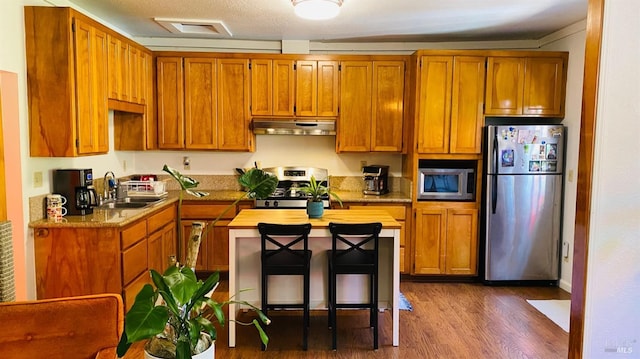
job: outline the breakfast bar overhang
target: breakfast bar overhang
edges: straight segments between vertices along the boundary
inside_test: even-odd
[[[346,223],[365,223],[378,222],[382,223],[382,230],[380,234],[380,256],[379,297],[380,308],[392,308],[392,346],[399,346],[399,290],[400,276],[399,272],[400,234],[401,225],[384,210],[373,210],[345,209],[325,210],[321,219],[308,218],[304,209],[244,209],[228,224],[229,232],[229,292],[237,300],[243,300],[260,307],[260,237],[257,227],[258,223],[294,224],[311,223],[312,227],[309,237],[310,246],[313,251],[312,262],[312,286],[311,293],[312,309],[326,308],[326,251],[331,249],[331,234],[328,228],[329,222]],[[236,313],[239,308],[233,302],[229,307],[228,327],[229,331],[229,347],[236,347]],[[367,291],[363,286],[361,291],[354,283],[364,283],[352,278],[346,278],[343,288],[347,288],[345,296],[346,300]],[[270,291],[285,296],[292,287],[291,295],[300,295],[292,281],[286,281],[278,289]]]

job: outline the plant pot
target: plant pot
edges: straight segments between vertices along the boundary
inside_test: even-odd
[[[322,201],[316,202],[312,201],[308,201],[307,204],[307,209],[306,211],[310,219],[311,218],[321,218],[323,214],[324,210],[324,205]]]
[[[211,345],[205,351],[200,353],[201,354],[192,355],[192,359],[215,359],[215,341],[212,341]],[[147,359],[163,359],[148,353],[146,349],[144,351],[144,358]]]

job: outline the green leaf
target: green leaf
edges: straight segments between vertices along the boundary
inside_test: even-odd
[[[126,331],[123,331],[119,342],[117,348],[117,352],[118,358],[120,358],[124,356],[130,347],[132,343],[128,341],[128,338],[126,334]]]
[[[183,340],[179,340],[177,343],[176,348],[176,359],[190,359],[192,358],[191,354],[191,350],[190,343],[187,341]]]
[[[247,197],[251,198],[264,199],[273,193],[277,186],[278,181],[277,177],[270,174],[259,169],[254,168],[244,173],[238,180],[241,186],[247,188]]]
[[[169,318],[169,313],[167,307],[163,306],[155,306],[155,302],[157,295],[150,284],[145,284],[136,297],[134,303],[125,318],[125,331],[129,344],[141,340],[150,338],[162,332]]]
[[[199,285],[196,277],[193,271],[189,268],[183,267],[184,268],[171,267],[165,273],[163,277],[168,287],[170,292],[175,299],[177,305],[180,307],[188,303],[198,289]]]
[[[259,333],[261,341],[265,346],[266,347],[269,341],[269,339],[267,335],[264,331],[263,329],[256,319],[253,319],[252,322],[257,329]]]
[[[178,305],[175,301],[174,297],[171,295],[170,290],[163,276],[151,268],[150,272],[152,280],[158,291],[158,292],[163,298],[167,306],[175,315],[179,315],[180,311],[179,310]],[[175,266],[171,266],[167,271],[172,270],[171,268],[176,268]]]
[[[208,277],[205,281],[200,284],[199,288],[195,291],[191,297],[187,306],[186,310],[189,311],[193,308],[198,306],[201,303],[206,300],[206,295],[215,288],[219,281],[219,272],[215,272]]]
[[[167,172],[170,175],[178,182],[183,190],[186,190],[192,188],[196,188],[199,184],[199,182],[192,178],[187,176],[182,175],[180,172],[170,167],[165,164],[163,167],[163,171]]]

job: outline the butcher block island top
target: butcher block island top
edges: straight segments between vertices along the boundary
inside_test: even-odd
[[[382,223],[383,228],[392,229],[398,229],[402,227],[388,212],[381,210],[337,209],[325,209],[322,218],[309,218],[304,209],[244,209],[228,224],[228,228],[232,229],[251,228],[256,228],[259,222],[282,224],[292,224],[311,223],[313,228],[327,228],[330,222],[349,223],[365,223],[378,222]]]

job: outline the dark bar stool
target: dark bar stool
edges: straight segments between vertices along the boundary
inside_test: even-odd
[[[379,234],[382,228],[382,223],[361,223],[355,224],[329,223],[329,229],[332,234],[332,250],[328,252],[328,283],[329,301],[328,306],[329,326],[332,330],[332,349],[337,349],[337,336],[336,309],[343,308],[370,309],[370,325],[373,329],[373,348],[378,350],[378,266]],[[337,303],[337,276],[342,274],[361,274],[369,276],[370,284],[369,303]]]
[[[313,252],[308,248],[308,238],[311,228],[311,224],[289,225],[259,223],[258,228],[261,238],[261,269],[262,291],[262,311],[266,316],[269,309],[302,309],[304,313],[303,318],[303,349],[307,351],[308,343],[310,296],[310,260]],[[268,304],[268,279],[269,275],[303,275],[303,303]],[[304,249],[292,249],[297,243],[302,243]],[[265,350],[264,344],[261,349]]]

